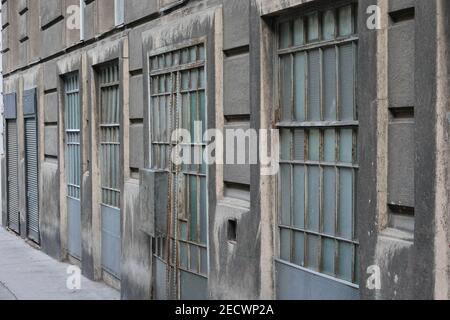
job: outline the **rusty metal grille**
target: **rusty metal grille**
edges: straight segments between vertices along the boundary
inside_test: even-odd
[[[170,265],[182,271],[206,278],[207,274],[207,191],[206,187],[207,177],[206,165],[201,161],[206,145],[203,139],[203,134],[206,128],[206,106],[205,93],[206,89],[205,66],[205,49],[203,43],[185,48],[150,57],[150,79],[151,167],[156,170],[163,170],[171,173],[169,196],[171,203],[171,214],[168,233],[168,239],[165,235],[157,236],[155,246],[155,254],[166,262],[170,256]],[[183,147],[190,150],[193,164],[173,165],[170,158],[172,150],[176,145],[176,141],[171,140],[172,131],[178,128],[187,129],[191,134],[191,141],[183,142]],[[201,122],[196,128],[195,122]]]
[[[119,88],[119,68],[118,64],[111,64],[101,68],[99,73],[100,95],[100,139],[101,157],[100,161],[101,175],[101,188],[102,194],[101,198],[104,205],[110,206],[116,208],[120,208],[120,113]]]
[[[277,125],[280,131],[279,213],[278,217],[279,239],[279,260],[353,283],[358,283],[358,243],[355,231],[355,182],[358,168],[357,149],[357,135],[358,125],[356,99],[356,58],[357,54],[356,9],[352,4],[280,19],[278,25],[278,92],[280,111],[280,118]]]
[[[80,115],[79,87],[77,74],[73,74],[66,77],[64,82],[65,92],[65,121],[66,143],[66,171],[67,189],[68,197],[76,199],[80,199],[81,169],[80,144],[80,128],[81,124]]]

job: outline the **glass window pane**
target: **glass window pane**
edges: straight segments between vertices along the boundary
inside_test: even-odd
[[[183,243],[180,243],[179,247],[180,249],[180,266],[183,268],[188,268],[188,251],[187,244]]]
[[[308,140],[309,140],[308,145],[308,155],[309,160],[315,161],[319,161],[320,159],[320,132],[318,129],[314,129],[309,131]]]
[[[305,121],[305,89],[306,81],[305,66],[306,58],[305,53],[296,53],[295,56],[295,72],[294,76],[295,86],[295,119],[298,121]]]
[[[190,176],[189,179],[190,184],[189,187],[189,196],[190,194],[189,200],[190,208],[189,212],[190,228],[190,240],[193,241],[198,241],[197,232],[197,228],[198,224],[197,221],[198,217],[197,198],[197,177],[193,176]]]
[[[201,205],[200,212],[201,216],[200,217],[200,243],[202,244],[206,244],[207,242],[207,206],[208,206],[207,199],[206,179],[207,178],[203,177],[199,179],[201,183],[200,197]]]
[[[323,15],[323,23],[322,21],[323,27],[323,39],[328,40],[334,39],[335,37],[335,25],[334,10],[327,10]]]
[[[308,19],[308,41],[310,42],[314,40],[318,40],[319,38],[319,24],[318,13],[314,13],[314,14],[309,15],[307,19]]]
[[[353,239],[353,231],[352,221],[353,211],[353,175],[351,169],[340,169],[339,176],[339,224],[340,236],[347,239]]]
[[[348,163],[352,163],[353,159],[353,133],[352,129],[342,129],[340,132],[340,141],[339,145],[340,161],[343,162]]]
[[[354,60],[353,47],[350,43],[350,45],[341,46],[339,50],[339,84],[340,108],[340,120],[354,120]]]
[[[294,252],[293,263],[294,263],[300,266],[304,266],[304,233],[300,232],[294,232]]]
[[[199,249],[198,247],[194,245],[190,245],[190,270],[196,272],[198,271],[199,265]]]
[[[352,272],[353,250],[353,244],[345,243],[340,241],[339,246],[339,276],[343,279],[348,281],[352,281]]]
[[[308,60],[308,119],[312,121],[319,121],[321,117],[320,114],[320,78],[320,55],[318,50],[314,50],[309,53]]]
[[[351,35],[353,31],[352,32],[353,21],[352,10],[352,6],[350,5],[345,7],[339,8],[339,13],[338,11],[339,19],[339,34],[342,36]]]
[[[312,269],[314,270],[318,270],[319,262],[319,237],[314,235],[307,235],[307,266]]]
[[[333,239],[323,238],[322,245],[322,272],[326,273],[326,274],[334,276],[335,274],[334,268],[335,260],[335,240]]]
[[[291,130],[289,129],[282,129],[280,133],[281,137],[281,160],[291,160],[291,147],[292,141]]]
[[[319,231],[319,217],[320,195],[320,171],[319,167],[313,166],[308,167],[308,229],[315,231]]]
[[[324,168],[323,188],[323,233],[330,235],[335,235],[335,226],[336,192],[336,179],[335,168],[329,167]]]
[[[295,193],[294,202],[294,219],[293,223],[295,227],[303,229],[304,227],[304,222],[305,216],[304,218],[305,208],[305,171],[304,166],[300,165],[296,165],[294,168],[294,195]]]
[[[291,205],[291,198],[290,194],[291,190],[291,165],[282,164],[281,167],[281,225],[290,225]]]
[[[290,22],[285,22],[280,24],[279,35],[280,35],[279,40],[280,47],[281,49],[286,48],[291,46],[291,31]]]
[[[304,43],[304,23],[302,18],[301,18],[294,20],[294,45],[300,45]]]
[[[324,131],[324,161],[329,162],[335,162],[336,160],[336,134],[335,129],[329,129]]]
[[[292,78],[291,80],[292,66],[291,55],[287,55],[282,57],[280,61],[281,69],[281,73],[280,77],[281,81],[281,88],[280,86],[281,94],[281,106],[282,120],[287,121],[292,120],[292,103],[291,105],[292,99]]]
[[[323,70],[324,78],[323,82],[324,98],[324,119],[329,121],[336,120],[337,110],[337,99],[336,94],[337,90],[336,77],[336,51],[334,47],[332,48],[328,48],[323,51]]]
[[[305,135],[304,130],[295,130],[294,133],[294,159],[297,160],[303,160],[305,159],[304,154],[305,156]]]
[[[201,264],[200,273],[204,275],[208,274],[207,273],[207,267],[208,263],[207,254],[207,250],[204,248],[200,248],[201,260]]]
[[[280,259],[286,261],[290,262],[291,260],[291,231],[288,229],[284,229],[284,228],[280,230]]]

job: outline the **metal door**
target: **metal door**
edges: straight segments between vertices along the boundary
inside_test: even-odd
[[[37,243],[40,243],[39,228],[39,194],[38,171],[38,134],[37,127],[36,104],[36,89],[32,89],[24,92],[24,115],[25,137],[25,172],[26,192],[27,198],[26,203],[27,215],[27,237]]]
[[[8,227],[16,233],[20,234],[20,224],[19,201],[18,161],[18,138],[16,112],[16,94],[9,94],[4,96],[4,112],[6,124],[6,141],[7,181],[7,205]]]
[[[169,172],[169,190],[159,190],[159,192],[167,192],[169,206],[167,221],[167,231],[156,235],[155,242],[156,296],[160,299],[207,299],[207,276],[208,272],[207,215],[207,168],[201,157],[205,148],[203,137],[206,127],[206,88],[205,65],[205,49],[203,43],[155,56],[150,58],[151,71],[150,76],[151,91],[150,106],[151,134],[151,166],[153,170]],[[183,141],[185,150],[191,154],[192,162],[175,166],[171,161],[171,154],[176,145],[171,136],[174,129],[187,129],[191,135],[191,141]]]
[[[100,155],[101,195],[101,216],[102,238],[102,265],[103,269],[120,280],[121,241],[120,214],[120,187],[121,183],[120,154],[120,129],[121,111],[119,97],[119,65],[116,63],[102,67],[99,71],[100,97],[99,123]]]
[[[71,256],[77,259],[81,260],[81,206],[80,202],[81,192],[80,186],[81,182],[81,156],[80,141],[81,115],[80,110],[79,87],[78,74],[71,74],[64,78],[65,100],[64,118],[65,120],[65,171],[67,187],[67,204],[68,226],[68,251]]]

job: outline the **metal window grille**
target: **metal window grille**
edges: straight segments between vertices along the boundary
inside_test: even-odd
[[[118,64],[111,64],[101,68],[99,73],[100,95],[100,151],[101,157],[100,161],[102,204],[116,208],[120,208],[120,112],[119,89],[119,69]]]
[[[79,89],[78,74],[74,74],[66,77],[64,82],[65,92],[65,124],[66,144],[65,148],[66,150],[66,176],[68,196],[75,199],[80,199],[81,170],[80,141],[80,130],[81,126],[80,111]]]
[[[284,18],[278,22],[278,88],[280,111],[280,140],[279,209],[278,220],[280,261],[284,261],[349,282],[358,283],[358,273],[357,237],[355,233],[355,180],[358,168],[356,155],[358,122],[355,98],[357,42],[355,18],[356,9],[352,4],[308,13],[302,16]]]
[[[203,140],[203,134],[206,128],[206,106],[205,93],[206,89],[205,66],[205,49],[203,44],[199,44],[150,57],[150,100],[151,136],[151,167],[156,170],[164,170],[171,173],[171,198],[175,199],[172,205],[174,221],[168,225],[172,228],[169,231],[170,245],[165,236],[156,237],[155,254],[167,262],[168,245],[170,249],[170,264],[181,270],[206,278],[207,274],[207,169],[203,161],[193,161],[201,158],[206,146]],[[191,134],[191,141],[184,143],[184,147],[191,150],[192,163],[198,163],[189,165],[175,166],[170,161],[171,154],[176,142],[171,140],[171,134],[175,128],[181,128],[189,130]],[[201,122],[201,126],[195,127],[195,121]]]

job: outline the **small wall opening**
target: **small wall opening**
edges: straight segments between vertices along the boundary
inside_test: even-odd
[[[237,220],[231,219],[232,220],[228,220],[228,241],[236,242],[237,240]]]

